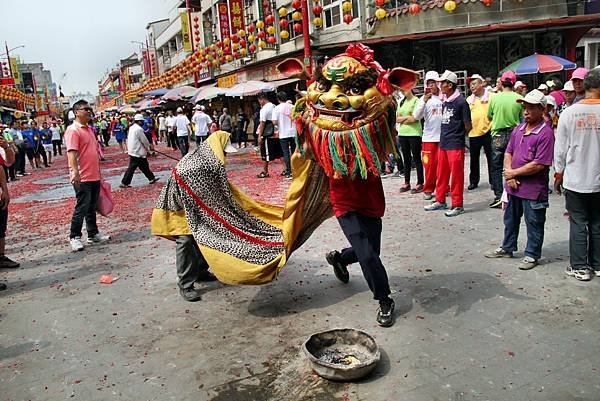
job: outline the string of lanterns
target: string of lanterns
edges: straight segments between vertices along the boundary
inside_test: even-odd
[[[5,100],[21,102],[28,105],[34,105],[37,101],[33,95],[28,95],[12,86],[8,85],[0,85],[0,98]]]
[[[380,20],[385,18],[389,15],[386,6],[391,4],[390,0],[376,0],[372,1],[369,1],[368,6],[371,7],[376,7],[376,10],[374,14],[375,18]],[[418,0],[412,0],[411,4],[402,7],[407,10],[407,12],[413,15],[419,14],[423,10],[422,6]],[[451,13],[455,11],[458,5],[462,1],[448,0],[443,3],[443,7],[446,12]],[[484,6],[489,7],[493,4],[494,0],[479,0]],[[435,9],[434,5],[427,8]],[[522,2],[522,0],[518,0],[516,1]]]

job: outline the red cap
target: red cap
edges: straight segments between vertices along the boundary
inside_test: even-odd
[[[512,71],[507,71],[503,73],[501,77],[501,82],[509,82],[515,85],[517,78],[516,74]]]

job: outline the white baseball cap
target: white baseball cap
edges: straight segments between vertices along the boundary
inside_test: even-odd
[[[466,81],[469,85],[472,80],[478,79],[484,83],[487,81],[479,74],[473,74],[473,75],[467,78]]]
[[[199,104],[198,104],[193,108],[196,110],[202,110],[205,108]]]
[[[542,106],[546,106],[546,96],[540,91],[536,89],[535,89],[527,93],[525,97],[517,99],[517,102],[522,103],[534,104],[538,104]]]
[[[438,81],[439,79],[439,74],[435,71],[428,71],[425,76],[424,80],[425,84],[430,80]]]
[[[458,78],[456,74],[454,72],[447,70],[445,70],[443,74],[436,80],[439,81],[448,81],[456,84],[458,82]]]
[[[542,90],[547,90],[549,89],[547,85],[546,84],[542,84],[540,85],[539,85],[537,89],[541,91]]]
[[[517,89],[521,87],[526,87],[526,84],[521,81],[517,81],[514,85],[514,89]]]
[[[134,121],[144,121],[144,117],[143,115],[138,113],[139,114],[135,114],[134,119]]]
[[[183,113],[183,109],[180,107],[178,107],[176,111],[178,112],[176,113]]]
[[[563,91],[574,91],[573,81],[572,83],[571,79],[564,84]]]
[[[548,105],[550,105],[554,107],[555,109],[557,106],[556,101],[553,96],[546,96],[545,98],[547,106]]]

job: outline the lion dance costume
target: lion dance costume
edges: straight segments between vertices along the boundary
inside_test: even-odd
[[[387,121],[387,111],[392,101],[391,94],[395,87],[410,88],[416,81],[416,73],[405,69],[384,70],[374,59],[372,50],[362,44],[353,44],[343,53],[329,60],[316,72],[305,96],[295,104],[295,111],[299,148],[292,158],[294,177],[287,194],[284,207],[265,204],[253,200],[228,181],[224,168],[225,158],[223,150],[230,134],[223,132],[212,134],[206,142],[179,162],[161,193],[152,217],[152,231],[154,235],[168,237],[193,234],[210,268],[220,281],[231,284],[262,284],[272,281],[283,267],[293,251],[299,248],[323,221],[335,214],[353,247],[338,253],[334,262],[344,265],[358,261],[376,299],[387,299],[390,287],[380,288],[381,274],[372,264],[379,260],[379,242],[384,204],[380,175],[386,155],[395,152],[393,137]],[[288,76],[299,76],[304,68],[297,59],[281,62],[279,69]],[[370,251],[363,249],[365,245],[356,243],[355,238],[362,236],[378,238],[366,244]],[[347,216],[355,216],[354,222],[345,221]]]

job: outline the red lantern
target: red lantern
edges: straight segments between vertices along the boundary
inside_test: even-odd
[[[222,64],[225,63],[226,59],[223,55],[222,57],[219,58],[219,62]]]
[[[291,4],[294,9],[300,9],[301,7],[301,1],[299,0],[293,0]]]
[[[225,54],[231,54],[231,48],[228,46],[226,46],[223,50]]]
[[[240,39],[239,42],[240,47],[245,48],[247,44],[247,43],[245,39]]]
[[[239,41],[239,37],[236,35],[231,35],[231,37],[230,38],[233,43],[238,43]]]
[[[320,15],[322,13],[323,9],[320,5],[315,5],[313,8],[313,14],[316,16]]]
[[[217,58],[217,52],[213,52],[211,53],[213,58]]]
[[[263,39],[266,37],[266,33],[263,31],[259,31],[257,34],[258,38]]]
[[[343,16],[343,20],[346,24],[350,24],[353,20],[354,19],[352,15],[350,14],[346,14]]]
[[[383,7],[385,3],[385,0],[375,0],[375,4],[379,7]]]
[[[286,19],[281,19],[279,23],[281,29],[286,29],[289,25],[289,21]]]
[[[493,2],[493,0],[481,0],[481,1],[484,5],[489,7]]]
[[[219,40],[216,44],[217,47],[221,48],[223,47],[223,43],[220,41]]]
[[[255,30],[255,29],[254,25],[249,25],[247,28],[247,30],[249,33],[253,33]]]
[[[240,57],[240,53],[236,51],[236,52],[233,53],[233,57],[235,58],[239,58]]]
[[[297,33],[301,33],[302,31],[302,24],[298,23],[295,23],[293,26],[294,31]]]
[[[277,41],[275,37],[273,36],[269,36],[267,39],[267,43],[271,44],[275,44]]]
[[[251,44],[248,49],[249,51],[253,53],[256,52],[257,48],[255,44]]]
[[[272,14],[265,16],[265,23],[268,25],[272,25],[274,23],[275,19],[273,15]]]
[[[421,10],[421,6],[417,3],[414,3],[410,5],[408,9],[409,13],[414,15],[418,14]]]

